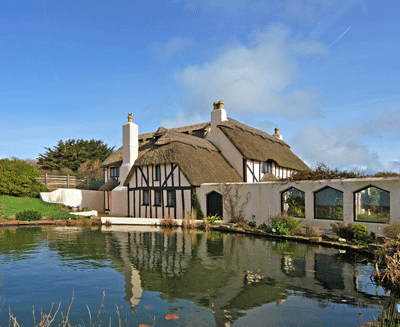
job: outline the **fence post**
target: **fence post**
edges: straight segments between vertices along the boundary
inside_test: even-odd
[[[45,175],[45,182],[46,188],[48,186],[47,181],[47,172]]]
[[[69,189],[69,174],[67,174],[67,189]]]

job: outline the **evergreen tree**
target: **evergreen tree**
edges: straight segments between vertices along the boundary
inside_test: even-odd
[[[39,154],[38,163],[42,168],[49,170],[60,170],[63,168],[68,168],[76,172],[82,163],[86,162],[89,160],[94,161],[98,160],[103,161],[110,155],[112,154],[114,147],[109,147],[100,140],[95,140],[93,139],[89,141],[81,139],[80,140],[70,139],[64,142],[60,140],[57,145],[52,148],[45,148],[46,152],[43,154]]]

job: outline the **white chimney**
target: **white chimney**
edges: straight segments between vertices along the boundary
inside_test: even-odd
[[[275,128],[275,134],[272,135],[281,140],[283,140],[283,138],[281,134],[279,132],[279,128]]]
[[[122,165],[120,169],[120,183],[123,184],[130,170],[138,156],[138,126],[132,122],[133,118],[132,114],[129,114],[127,123],[123,125],[123,160]]]
[[[222,101],[218,101],[220,102],[214,102],[214,108],[212,112],[211,113],[211,130],[212,130],[216,129],[219,124],[224,121],[227,121],[227,116],[226,112],[224,108],[224,102]]]

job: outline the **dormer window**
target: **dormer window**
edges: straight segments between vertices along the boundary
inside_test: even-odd
[[[120,173],[120,167],[111,167],[110,170],[110,178],[115,178],[117,180],[119,179]]]
[[[264,162],[262,162],[262,164],[261,169],[262,173],[266,174],[267,173],[272,173],[272,160],[268,160]]]

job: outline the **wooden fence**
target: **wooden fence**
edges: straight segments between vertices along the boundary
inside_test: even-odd
[[[87,177],[83,180],[79,179],[78,180],[76,176],[64,175],[50,175],[46,174],[39,177],[37,179],[38,181],[45,185],[50,190],[54,190],[60,188],[74,188],[72,189],[78,188],[82,189],[85,188],[89,189],[89,186],[90,182],[88,177]]]

